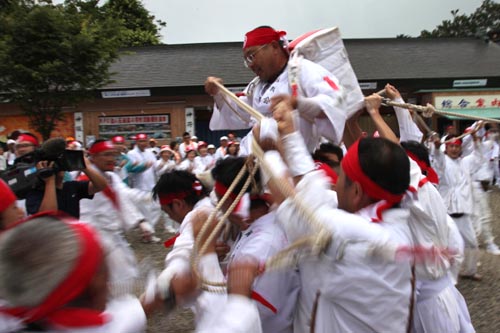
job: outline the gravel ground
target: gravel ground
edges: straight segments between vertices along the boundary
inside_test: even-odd
[[[495,256],[487,253],[481,248],[480,266],[477,271],[484,276],[482,282],[477,282],[466,280],[460,280],[458,284],[458,288],[464,297],[467,303],[474,327],[478,333],[483,333],[500,332],[500,256]],[[178,310],[167,316],[160,313],[149,319],[148,333],[167,332],[192,332],[194,329],[193,316],[190,311],[182,310]],[[135,232],[128,234],[128,238],[137,255],[138,259],[149,258],[155,267],[160,271],[163,267],[163,261],[167,252],[162,243],[156,244],[143,244]],[[494,188],[490,195],[491,205],[493,216],[493,232],[497,237],[500,246],[500,189]],[[157,235],[163,239],[168,239],[171,234],[163,233],[163,226],[159,226]]]

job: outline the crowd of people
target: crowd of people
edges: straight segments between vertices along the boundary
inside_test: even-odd
[[[494,125],[476,121],[460,137],[449,128],[445,138],[420,128],[411,111],[395,107],[399,127],[396,133],[386,124],[380,112],[382,98],[378,93],[364,98],[365,108],[347,119],[342,86],[333,75],[312,61],[301,60],[300,93],[290,88],[288,77],[289,52],[284,32],[263,25],[247,33],[243,49],[245,63],[257,76],[239,97],[268,118],[258,122],[225,98],[219,88],[220,78],[208,77],[204,88],[215,100],[211,129],[252,129],[241,141],[231,132],[221,137],[219,148],[185,132],[180,143],[158,146],[155,139],[139,132],[130,150],[123,136],[95,140],[87,148],[73,139],[66,140],[66,149],[82,150],[82,170],[62,171],[50,160],[34,161],[39,174],[35,185],[19,200],[6,182],[0,180],[0,332],[145,332],[148,315],[156,311],[167,313],[177,306],[193,310],[197,332],[474,332],[465,300],[455,286],[461,279],[482,280],[477,271],[480,236],[489,254],[500,255],[492,230],[488,194],[498,177],[498,129]],[[155,243],[162,240],[154,231],[161,220],[169,234],[164,270],[147,282],[140,298],[131,295],[134,286],[143,274],[124,233],[137,228],[144,242]],[[13,141],[4,155],[6,167],[16,167],[16,162],[39,148],[37,137],[25,132]],[[360,126],[359,117],[366,112],[375,126],[377,135],[368,137]],[[383,94],[393,101],[403,101],[398,89],[388,83]]]

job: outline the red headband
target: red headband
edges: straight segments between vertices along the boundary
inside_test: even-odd
[[[38,139],[32,135],[22,134],[18,136],[16,143],[25,142],[23,141],[29,142],[37,146],[39,145]]]
[[[160,193],[158,194],[159,200],[161,205],[167,205],[171,203],[175,199],[179,199],[181,200],[187,197],[190,193],[190,191],[180,191],[182,192],[164,193]],[[197,196],[201,195],[202,191],[203,188],[201,183],[197,180],[195,181],[194,181],[192,185],[192,189],[195,193]]]
[[[20,318],[26,323],[36,322],[43,319],[55,326],[70,327],[74,327],[95,326],[104,324],[108,318],[102,313],[94,310],[79,308],[63,308],[63,306],[80,296],[86,289],[98,270],[102,262],[103,257],[101,248],[98,242],[95,232],[90,226],[65,217],[61,220],[70,227],[79,241],[80,254],[70,272],[57,288],[51,292],[47,298],[38,306],[31,308],[24,307],[10,308],[3,308],[1,311]],[[36,214],[23,222],[25,222],[41,216],[54,214],[55,213]]]
[[[142,140],[147,140],[148,136],[146,134],[142,133],[136,135],[136,139],[137,141]]]
[[[125,140],[123,136],[115,136],[112,138],[112,142],[116,144],[120,144],[125,142]]]
[[[360,183],[363,190],[370,198],[378,200],[385,200],[391,203],[399,203],[401,200],[404,194],[394,194],[384,189],[368,177],[363,171],[360,166],[358,149],[360,140],[358,139],[349,149],[341,163],[342,168],[347,177],[351,180]]]
[[[247,49],[247,48],[260,45],[264,45],[272,42],[273,41],[279,41],[281,37],[286,35],[286,31],[277,31],[272,28],[266,27],[260,27],[262,28],[257,28],[247,33],[246,33],[244,42],[243,49]]]
[[[10,206],[17,200],[16,196],[8,185],[1,179],[0,180],[0,199],[1,197],[0,204],[0,213],[4,211]]]
[[[427,179],[432,183],[438,185],[439,183],[439,178],[436,172],[432,167],[421,160],[415,155],[409,151],[407,150],[406,152],[409,157],[414,161],[415,161],[422,171],[424,171],[426,174]]]
[[[449,145],[460,145],[461,147],[462,143],[462,140],[460,139],[450,139],[450,141],[446,143],[447,147]]]
[[[102,141],[92,145],[93,146],[89,149],[89,153],[93,155],[94,154],[100,153],[109,150],[114,150],[115,148],[112,142],[110,141]]]
[[[215,181],[214,184],[214,190],[217,195],[222,198],[226,193],[228,190],[228,188],[223,184],[217,181]],[[242,201],[240,198],[240,200],[236,205],[233,211],[233,212],[237,212],[241,207]],[[231,192],[229,196],[233,201],[237,198],[237,194]]]
[[[338,177],[337,173],[328,165],[325,163],[319,161],[315,161],[315,170],[322,170],[329,179],[331,184],[335,185],[337,183]]]
[[[184,192],[164,193],[159,193],[158,195],[160,203],[160,205],[167,205],[173,202],[174,199],[178,199],[181,200],[185,198],[189,195],[188,191],[182,191]]]

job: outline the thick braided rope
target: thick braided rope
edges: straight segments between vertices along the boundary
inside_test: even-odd
[[[318,254],[326,248],[330,242],[332,234],[317,221],[313,212],[307,209],[296,195],[292,187],[288,183],[278,181],[274,175],[271,168],[267,165],[263,158],[263,151],[254,139],[252,143],[253,151],[256,156],[259,160],[261,164],[271,176],[271,179],[284,196],[290,197],[297,206],[301,214],[306,217],[304,220],[310,223],[314,230],[317,230],[314,237],[310,237],[299,240],[268,260],[266,264],[266,269],[276,268],[290,265],[299,259],[295,256],[290,258],[290,253],[307,245],[312,247],[312,253]],[[264,119],[263,115],[242,101],[219,82],[215,82],[221,93],[235,102],[237,106],[251,115],[259,122]]]
[[[264,153],[254,137],[252,143],[252,150],[256,157],[260,160],[262,169],[267,173],[271,175],[270,180],[278,189],[282,194],[291,200],[297,209],[300,216],[304,217],[304,220],[308,222],[312,229],[315,230],[314,236],[306,237],[299,239],[275,255],[268,259],[265,266],[266,270],[288,266],[296,264],[300,257],[296,255],[291,256],[292,252],[299,250],[307,246],[311,248],[311,254],[318,255],[325,250],[330,243],[332,238],[332,233],[323,226],[317,219],[316,214],[307,207],[296,193],[291,185],[286,181],[279,180],[274,174],[271,168],[264,159]]]
[[[255,174],[258,169],[258,165],[254,165],[252,169],[249,168],[249,162],[254,156],[249,156],[245,164],[240,171],[223,197],[210,215],[197,236],[192,254],[192,269],[199,278],[204,290],[219,292],[221,291],[210,287],[226,287],[226,282],[216,282],[205,280],[198,271],[198,267],[201,256],[206,252],[209,245],[211,243],[221,230],[227,217],[231,214],[238,203],[252,182]],[[200,246],[201,240],[211,224],[217,213],[230,195],[233,190],[243,177],[246,170],[248,170],[249,174],[242,188],[233,202],[223,215],[218,221],[215,228],[211,232],[205,243]]]
[[[246,169],[246,163],[239,172],[235,178],[235,179],[228,189],[228,190],[219,201],[215,208],[213,210],[200,230],[194,243],[194,246],[191,258],[191,266],[194,273],[197,277],[201,279],[201,275],[198,270],[198,267],[201,256],[201,252],[198,251],[203,237],[208,230],[212,222],[221,208],[229,197],[236,186],[243,177],[245,173]],[[225,220],[221,219],[217,223],[223,224]]]

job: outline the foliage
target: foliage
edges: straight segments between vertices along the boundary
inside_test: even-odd
[[[122,46],[134,46],[155,45],[160,44],[160,31],[162,27],[166,26],[165,22],[158,20],[145,9],[140,0],[110,0],[102,6],[106,15],[119,19],[123,26],[122,39]]]
[[[62,110],[64,106],[74,106],[86,99],[93,97],[96,90],[111,82],[109,68],[119,55],[118,51],[120,47],[159,44],[159,31],[166,23],[159,21],[154,22],[154,16],[150,15],[139,0],[110,0],[100,7],[100,0],[65,0],[64,4],[55,5],[51,0],[0,0],[0,92],[2,100],[20,105],[29,119],[31,127],[37,130],[45,140],[49,137],[57,121],[63,118]]]
[[[62,106],[72,106],[91,96],[95,90],[110,82],[109,66],[117,57],[120,44],[119,33],[119,23],[111,18],[105,19],[92,16],[89,9],[82,9],[75,1],[64,5],[52,5],[50,1],[13,0],[0,15],[0,78],[0,89],[3,99],[20,105],[30,120],[30,126],[36,129],[44,139],[49,138],[57,120],[62,119]]]
[[[430,32],[426,30],[421,31],[420,37],[484,37],[489,31],[496,30],[500,30],[500,3],[497,3],[491,0],[484,0],[480,7],[478,7],[471,15],[460,14],[458,9],[450,11],[454,19],[450,20],[445,20],[433,30]]]

